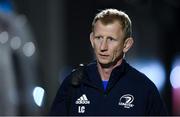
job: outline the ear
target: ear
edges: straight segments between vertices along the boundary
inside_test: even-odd
[[[134,42],[133,38],[130,37],[126,39],[124,43],[123,53],[124,51],[124,53],[128,52],[128,51],[132,46]]]
[[[93,32],[91,32],[90,35],[90,41],[93,48],[94,48],[94,41]]]

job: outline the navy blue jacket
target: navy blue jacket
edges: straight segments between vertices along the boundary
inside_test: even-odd
[[[123,60],[122,64],[118,66],[112,71],[106,90],[104,90],[101,78],[99,73],[97,69],[97,62],[92,63],[85,67],[84,72],[84,76],[79,86],[73,88],[74,90],[72,92],[71,78],[70,74],[63,82],[58,91],[55,99],[51,109],[50,115],[108,115],[162,115],[166,115],[167,113],[158,91],[155,85],[143,74],[138,71],[132,67],[124,60]]]

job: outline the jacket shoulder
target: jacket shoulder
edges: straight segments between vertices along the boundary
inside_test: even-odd
[[[131,66],[129,64],[127,65],[128,69],[128,75],[134,80],[138,83],[138,85],[144,86],[148,88],[153,88],[151,89],[157,90],[157,88],[155,84],[154,85],[153,81],[149,80],[151,79],[149,78],[143,73],[139,71],[135,68]]]
[[[129,74],[128,72],[129,78],[130,76],[133,84],[131,85],[136,85],[136,87],[138,87],[139,91],[140,89],[142,94],[143,92],[145,96],[146,94],[146,97],[145,97],[147,101],[146,114],[149,115],[167,115],[167,110],[165,106],[164,102],[155,84],[144,74],[133,67],[129,65],[128,64],[129,70]]]

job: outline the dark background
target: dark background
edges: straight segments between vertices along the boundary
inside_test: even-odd
[[[164,64],[166,73],[166,79],[165,86],[161,93],[170,114],[175,115],[178,113],[173,113],[172,106],[172,92],[169,79],[172,62],[175,56],[180,54],[180,41],[179,36],[180,32],[179,27],[179,15],[180,5],[179,0],[13,0],[12,3],[14,11],[18,14],[22,14],[26,17],[33,35],[37,50],[36,65],[36,79],[34,79],[34,84],[37,84],[45,89],[45,97],[43,101],[43,104],[40,108],[34,105],[29,109],[26,104],[19,104],[16,115],[47,115],[57,90],[63,79],[64,74],[76,65],[80,63],[88,63],[94,59],[89,40],[89,35],[91,31],[91,23],[96,13],[100,10],[107,8],[116,8],[126,12],[132,20],[133,30],[133,35],[135,42],[135,44],[128,54],[127,56],[129,60],[140,57],[151,59],[157,58]],[[16,64],[15,69],[19,69]],[[18,72],[21,74],[22,70]],[[15,56],[14,59],[18,59]],[[25,93],[21,93],[22,96]],[[15,60],[18,65],[17,60]],[[24,88],[22,87],[18,89]]]

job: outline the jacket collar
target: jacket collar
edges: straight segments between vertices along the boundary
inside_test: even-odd
[[[98,73],[97,62],[95,61],[93,62],[86,66],[88,67],[85,68],[85,72],[86,78],[83,79],[83,81],[84,83],[93,87],[99,89],[99,90],[104,92],[104,91],[101,78],[99,72]],[[127,64],[125,60],[123,59],[122,63],[118,66],[114,68],[110,76],[110,77],[107,87],[106,91],[108,92],[109,91],[113,88],[118,81],[125,72],[125,67]]]

